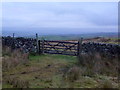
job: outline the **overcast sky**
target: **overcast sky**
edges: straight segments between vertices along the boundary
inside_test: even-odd
[[[15,28],[15,30],[19,29],[20,28],[24,28],[23,30],[27,29],[28,28],[36,28],[40,31],[39,29],[42,28],[47,28],[47,29],[46,32],[44,31],[46,33],[48,32],[47,30],[51,30],[53,28],[58,28],[60,29],[56,31],[58,32],[68,32],[67,30],[72,33],[73,31],[68,30],[70,29],[74,29],[74,33],[75,31],[77,34],[77,30],[79,30],[79,32],[85,29],[87,33],[88,32],[96,32],[98,29],[100,33],[101,32],[117,32],[118,16],[118,3],[116,2],[74,2],[44,2],[46,3],[40,2],[34,2],[36,3],[30,2],[22,2],[14,3],[6,2],[8,3],[3,3],[2,10],[2,20],[3,32],[5,29],[3,28]],[[64,28],[64,30],[62,29],[59,28]],[[21,30],[22,32],[22,29]],[[65,30],[66,28],[66,31]]]

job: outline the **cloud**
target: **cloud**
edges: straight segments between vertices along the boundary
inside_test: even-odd
[[[70,3],[66,2],[62,3],[40,3],[28,3],[22,2],[24,3],[3,3],[3,15],[2,19],[3,23],[3,27],[22,27],[41,28],[92,28],[111,29],[115,29],[117,30],[117,9],[117,3],[95,3],[83,3],[79,2],[75,3]]]

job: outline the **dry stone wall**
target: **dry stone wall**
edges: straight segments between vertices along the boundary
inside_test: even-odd
[[[22,52],[36,52],[37,51],[36,48],[36,39],[29,38],[25,38],[21,37],[15,38],[13,40],[13,38],[9,36],[7,37],[2,37],[2,44],[3,46],[7,46],[11,47],[15,49],[19,49],[18,48],[22,50],[24,51]]]
[[[117,55],[120,55],[120,45],[116,44],[112,44],[98,43],[90,42],[88,43],[83,43],[82,46],[82,52],[85,53],[94,53],[98,52],[104,55],[110,56],[114,56],[113,57]]]
[[[111,44],[99,43],[90,42],[88,43],[83,43],[82,46],[82,53],[94,53],[98,52],[103,54],[106,55],[111,56],[120,55],[120,45],[115,44]],[[15,49],[18,48],[24,51],[25,52],[37,52],[36,41],[36,39],[28,38],[18,37],[13,39],[13,38],[9,36],[7,37],[2,37],[2,43],[3,47],[5,45],[10,47],[14,47]]]

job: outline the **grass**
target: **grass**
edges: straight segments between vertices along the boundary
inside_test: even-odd
[[[109,38],[109,41],[103,42],[106,43],[115,44],[119,44],[120,40],[120,38]]]
[[[30,87],[34,87],[33,88],[37,86],[39,88],[44,87],[58,87],[60,83],[61,82],[59,80],[63,81],[60,78],[62,78],[62,74],[64,73],[64,70],[76,63],[77,63],[77,61],[76,57],[69,56],[55,55],[42,55],[38,56],[40,55],[34,56],[35,55],[30,55],[29,58],[29,62],[25,65],[19,65],[15,67],[17,68],[12,68],[11,70],[4,72],[4,74],[7,78],[10,74],[10,76],[14,76],[20,78],[22,78],[26,80],[30,81]],[[54,84],[51,86],[49,84],[51,79],[52,81],[50,82]],[[40,85],[40,86],[37,85],[41,84]],[[59,78],[60,75],[61,77]],[[57,83],[58,81],[58,85]]]
[[[117,88],[118,86],[117,79],[112,80],[114,79],[112,78],[117,78],[116,75],[111,75],[96,73],[98,74],[92,73],[95,75],[92,75],[91,71],[88,70],[94,70],[95,67],[92,67],[88,64],[94,65],[94,63],[91,63],[87,61],[82,62],[85,64],[83,66],[77,63],[79,63],[76,56],[72,56],[47,54],[41,55],[32,55],[30,54],[28,58],[30,58],[29,59],[26,64],[22,63],[18,64],[12,68],[10,66],[10,69],[3,71],[3,88],[21,88],[21,87],[25,88],[29,87],[30,88]],[[90,57],[84,56],[83,60],[89,59],[90,60],[91,60]],[[100,59],[100,57],[98,55],[93,58],[95,59]],[[8,52],[7,56],[8,58],[11,57]],[[16,56],[16,58],[20,58],[20,56]],[[22,61],[24,60],[19,59]],[[6,56],[7,55],[3,56],[6,57]],[[23,57],[22,59],[24,59]],[[102,65],[101,63],[100,65]],[[21,56],[22,58],[22,55]]]

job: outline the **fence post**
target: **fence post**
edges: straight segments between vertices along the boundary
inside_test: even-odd
[[[39,52],[40,55],[41,53],[40,42],[40,40],[38,40]]]
[[[12,49],[16,49],[15,48],[14,36],[15,34],[13,32],[13,38],[12,45]]]
[[[81,65],[83,61],[82,60],[81,54],[82,50],[82,44],[83,38],[82,38],[78,40],[78,49],[77,53],[78,55],[78,59],[80,63]]]
[[[38,34],[36,32],[36,41],[37,53],[39,53],[39,49],[38,38]]]

